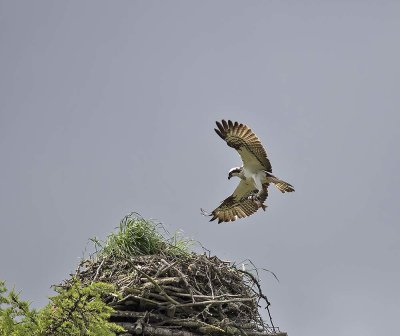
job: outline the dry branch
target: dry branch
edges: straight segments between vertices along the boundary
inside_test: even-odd
[[[269,302],[262,292],[258,279],[251,273],[238,269],[233,265],[217,258],[192,253],[187,255],[174,256],[168,255],[143,255],[127,257],[105,256],[82,261],[76,275],[83,284],[88,284],[95,280],[115,284],[119,295],[111,294],[103,299],[116,310],[109,319],[127,329],[125,335],[186,336],[210,335],[249,336],[259,336],[282,335],[272,324],[266,324],[261,317],[258,304],[261,299],[265,299],[268,308]],[[68,281],[64,284],[68,287]]]

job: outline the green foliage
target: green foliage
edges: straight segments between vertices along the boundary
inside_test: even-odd
[[[120,257],[127,258],[131,256],[146,255],[151,255],[155,254],[179,256],[189,254],[189,248],[193,241],[183,237],[178,231],[172,238],[167,238],[161,234],[159,228],[163,229],[162,225],[153,221],[144,219],[135,213],[131,213],[124,218],[120,223],[117,232],[110,233],[105,242],[100,241],[96,238],[91,239],[95,246],[99,256],[106,257]]]
[[[7,293],[4,281],[0,281],[0,336],[15,336],[30,335],[32,331],[37,329],[37,312],[34,310],[30,310],[28,301],[19,300],[19,294],[12,290]]]
[[[68,284],[68,288],[56,287],[57,295],[50,298],[50,303],[40,310],[31,309],[28,302],[20,299],[18,294],[13,290],[7,291],[4,282],[0,281],[0,336],[106,336],[111,336],[118,332],[123,332],[123,328],[108,321],[113,309],[105,304],[102,299],[105,294],[116,293],[113,285],[97,282],[84,285],[74,278]],[[189,248],[193,241],[184,238],[178,231],[171,238],[164,229],[165,235],[161,234],[162,225],[143,218],[133,212],[124,218],[120,223],[117,231],[110,234],[103,243],[94,237],[92,241],[96,247],[97,256],[114,261],[118,258],[127,259],[133,256],[160,254],[177,257],[182,257],[190,254]]]
[[[101,283],[94,283],[84,288],[79,281],[75,280],[69,289],[57,288],[56,290],[58,294],[50,298],[50,303],[42,309],[38,311],[29,308],[29,303],[25,301],[20,300],[19,295],[12,290],[7,293],[4,282],[0,282],[0,336],[23,336],[27,335],[38,336],[45,336],[49,335],[56,336],[84,336],[112,336],[118,331],[123,331],[123,329],[115,324],[108,322],[108,318],[113,311],[113,309],[105,304],[101,299],[104,294],[114,292],[114,289],[112,285]]]

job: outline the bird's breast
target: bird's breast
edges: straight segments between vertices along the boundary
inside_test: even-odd
[[[252,169],[248,167],[244,168],[243,169],[243,173],[246,178],[254,178],[256,175],[261,177],[261,176],[265,178],[265,174],[266,175],[264,171],[257,169]]]

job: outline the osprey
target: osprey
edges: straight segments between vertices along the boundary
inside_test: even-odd
[[[261,208],[265,211],[266,206],[264,203],[268,195],[268,188],[271,183],[275,185],[282,193],[294,191],[294,187],[290,184],[272,175],[272,168],[266,152],[257,136],[253,132],[250,128],[243,124],[236,122],[222,120],[222,122],[216,122],[217,127],[216,132],[222,139],[226,141],[227,145],[237,150],[244,164],[240,167],[231,168],[228,174],[228,179],[234,176],[239,177],[240,181],[233,193],[223,201],[220,206],[213,210],[209,216],[212,216],[211,221],[218,219],[218,223],[225,222],[234,221],[239,218],[243,218],[251,215]]]

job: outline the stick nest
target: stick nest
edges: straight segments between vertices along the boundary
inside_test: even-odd
[[[116,310],[109,320],[124,327],[127,331],[126,335],[155,335],[164,336],[222,335],[286,335],[273,326],[268,307],[269,303],[266,296],[262,293],[258,278],[253,274],[215,256],[190,252],[182,248],[182,241],[172,243],[160,235],[160,245],[156,247],[153,254],[141,254],[139,249],[133,255],[122,248],[110,248],[110,235],[105,245],[94,256],[81,262],[75,275],[84,285],[99,281],[114,284],[119,295],[111,294],[104,298],[105,302]],[[143,219],[131,214],[125,218],[119,233],[111,235],[115,238],[122,232],[126,233],[127,225],[137,225],[137,221],[144,221]],[[259,311],[261,300],[265,301],[270,320],[270,325],[264,322]],[[64,283],[67,287],[72,279]],[[137,227],[132,232],[137,233]]]

